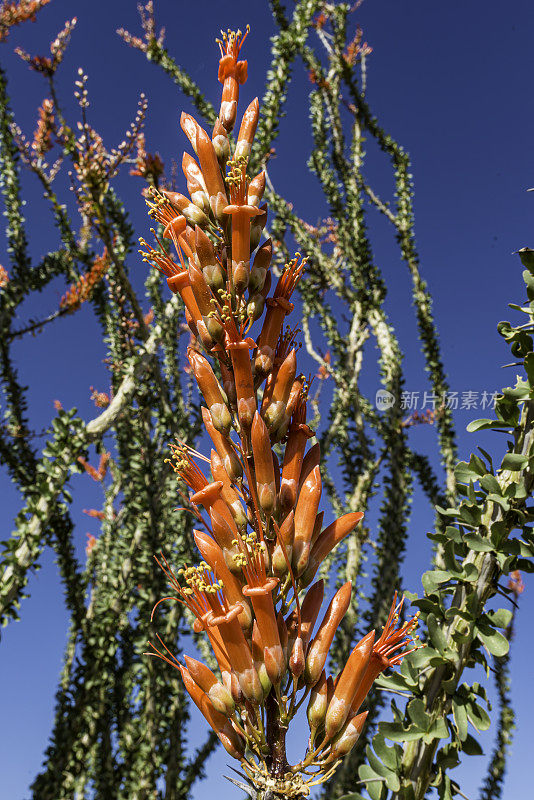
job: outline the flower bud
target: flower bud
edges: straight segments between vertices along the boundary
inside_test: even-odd
[[[244,113],[237,140],[234,158],[236,160],[240,158],[249,158],[251,151],[253,139],[255,134],[259,117],[259,102],[257,96],[249,105]]]
[[[220,481],[222,484],[221,494],[222,498],[229,508],[238,527],[243,528],[246,524],[246,515],[238,495],[232,485],[221,458],[216,451],[211,450],[211,468],[213,477],[215,481]]]
[[[251,294],[259,292],[263,289],[270,265],[272,257],[272,240],[269,238],[257,251],[251,269],[249,281],[249,290]]]
[[[225,275],[221,264],[215,253],[213,245],[210,239],[198,225],[195,229],[195,248],[205,281],[213,292],[217,292],[225,287]]]
[[[267,222],[267,205],[265,204],[260,207],[258,215],[254,217],[251,225],[250,234],[250,250],[251,252],[255,250],[260,242],[263,230]]]
[[[372,652],[374,640],[374,631],[370,631],[356,646],[351,653],[338,681],[327,711],[325,723],[326,734],[330,739],[341,729],[349,714],[353,700],[359,685],[365,673]]]
[[[326,760],[323,762],[324,766],[330,763],[346,756],[352,749],[357,742],[359,738],[369,712],[367,711],[357,715],[355,715],[348,720],[333,741],[331,751]]]
[[[184,195],[180,193],[166,190],[162,190],[162,192],[180,212],[186,219],[189,224],[193,226],[198,225],[204,228],[209,226],[209,220],[205,213],[188,198]]]
[[[302,637],[298,636],[293,645],[292,652],[289,661],[289,667],[292,674],[296,679],[303,673],[305,665],[305,660],[304,647]]]
[[[322,491],[322,485],[319,466],[316,466],[303,483],[297,503],[295,514],[295,529],[292,560],[295,573],[299,577],[304,571],[308,563],[310,548],[310,544]]]
[[[265,190],[266,180],[265,172],[263,170],[251,180],[248,188],[247,201],[249,204],[258,207],[262,199]]]
[[[269,433],[264,421],[256,411],[252,425],[251,437],[259,505],[266,515],[270,515],[274,507],[276,496],[276,489],[272,454],[270,443]]]
[[[256,294],[249,298],[247,305],[247,315],[252,322],[256,321],[262,316],[265,306],[265,300],[262,294]]]
[[[222,461],[227,474],[231,481],[235,482],[241,479],[243,472],[243,467],[233,447],[230,439],[218,431],[213,424],[211,416],[207,408],[202,407],[201,411],[204,425],[214,444],[218,454]]]
[[[265,698],[273,686],[268,675],[263,659],[263,655],[264,649],[259,630],[258,625],[256,620],[254,619],[252,635],[252,653],[256,670],[259,676]]]
[[[196,150],[199,160],[207,191],[210,197],[210,203],[212,197],[216,197],[219,192],[226,198],[225,186],[218,160],[211,139],[203,128],[197,125],[196,136]]]
[[[270,400],[262,411],[262,415],[270,431],[275,431],[279,426],[283,418],[295,376],[297,366],[295,349],[292,349],[283,362],[278,370],[272,391]]]
[[[235,708],[235,704],[230,694],[224,685],[219,682],[211,670],[201,662],[186,655],[184,657],[189,672],[193,679],[198,685],[208,696],[212,702],[216,710],[228,716],[232,715]]]
[[[317,632],[309,647],[306,659],[305,678],[306,683],[313,686],[318,680],[325,665],[329,649],[331,645],[336,631],[349,606],[351,595],[351,583],[347,582],[337,591],[329,605]]]
[[[239,422],[246,429],[250,428],[256,411],[256,399],[249,355],[249,344],[247,340],[243,340],[228,343],[227,348],[230,352],[234,374]]]
[[[328,702],[327,691],[327,683],[325,671],[323,670],[318,681],[312,689],[310,694],[310,698],[307,709],[307,716],[310,729],[312,733],[321,726],[324,722],[326,714]]]
[[[207,359],[199,353],[191,348],[189,348],[187,354],[194,375],[200,390],[208,406],[214,427],[221,433],[225,435],[229,432],[232,422],[231,416],[224,399],[219,385],[215,375]]]
[[[279,529],[279,537],[285,545],[285,554],[284,548],[278,541],[273,551],[272,560],[272,568],[274,573],[277,577],[281,577],[287,574],[291,563],[292,555],[292,550],[294,534],[294,513],[292,510],[285,519]],[[289,564],[287,562],[288,558]]]
[[[203,210],[204,212],[209,211],[209,198],[206,189],[202,173],[196,161],[188,153],[184,152],[182,159],[182,169],[187,181],[187,187],[193,203]]]
[[[362,512],[351,512],[336,520],[319,535],[315,543],[311,549],[309,560],[305,572],[301,577],[301,585],[306,586],[312,581],[320,565],[333,548],[344,538],[353,531],[356,526],[364,516]]]
[[[219,119],[217,119],[214,126],[212,137],[213,146],[219,163],[222,169],[223,169],[230,155],[230,145],[227,132]]]

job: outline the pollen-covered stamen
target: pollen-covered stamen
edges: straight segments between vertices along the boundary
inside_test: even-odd
[[[222,59],[226,56],[230,56],[236,63],[240,52],[240,51],[250,31],[250,25],[247,24],[244,34],[240,29],[236,31],[229,29],[226,32],[221,30],[221,35],[222,39],[217,39],[215,40],[220,49]]]
[[[424,645],[416,643],[418,637],[412,635],[418,625],[420,612],[416,613],[414,617],[404,622],[400,627],[396,628],[404,602],[404,596],[397,605],[397,592],[395,592],[393,603],[381,636],[373,647],[373,655],[379,656],[387,662],[386,666],[392,666],[400,663],[406,655],[424,646]],[[408,649],[404,649],[410,645],[414,645]],[[403,651],[394,655],[399,650]]]
[[[138,250],[144,262],[148,263],[162,273],[168,278],[170,278],[186,270],[181,248],[177,246],[177,254],[181,265],[176,264],[176,263],[165,249],[155,233],[154,229],[151,230],[159,246],[158,250],[149,245],[143,237],[139,237],[139,243],[144,250]]]
[[[208,484],[208,480],[200,469],[192,459],[191,455],[202,458],[209,463],[209,459],[207,459],[182,442],[175,443],[170,443],[171,454],[171,458],[166,459],[166,463],[170,463],[173,469],[195,494],[205,488]]]

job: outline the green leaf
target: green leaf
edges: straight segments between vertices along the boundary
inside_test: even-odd
[[[437,620],[436,616],[432,613],[427,616],[426,622],[430,638],[433,645],[437,648],[439,652],[443,654],[447,648],[447,643],[445,635],[443,631],[443,624]]]
[[[372,743],[374,750],[377,755],[388,769],[395,771],[398,769],[400,762],[400,757],[399,750],[401,754],[402,752],[399,747],[394,745],[390,747],[386,743],[383,735],[379,733],[373,737]]]
[[[492,630],[489,625],[481,629],[478,625],[476,628],[476,632],[478,637],[492,655],[499,657],[506,655],[509,649],[509,643],[507,639],[503,634],[496,630]]]
[[[466,738],[468,733],[468,723],[467,712],[464,704],[453,699],[453,716],[459,739],[463,742]]]
[[[494,627],[506,629],[510,623],[513,615],[511,610],[502,608],[497,610],[487,612],[487,616]]]
[[[448,571],[437,569],[433,569],[424,573],[422,577],[422,584],[425,590],[429,594],[434,593],[439,586],[443,583],[450,580],[452,576]]]
[[[501,494],[502,490],[500,485],[496,478],[492,475],[488,473],[482,477],[480,481],[480,485],[485,491],[497,494]]]
[[[415,725],[422,731],[427,731],[430,726],[430,717],[425,708],[424,701],[418,698],[415,698],[408,703],[407,709],[409,716]]]
[[[470,734],[467,734],[465,741],[463,743],[462,748],[465,753],[469,755],[482,755],[483,751],[481,746],[477,740]]]
[[[512,453],[507,453],[504,457],[501,465],[501,469],[505,470],[518,471],[524,468],[528,465],[528,459],[524,456],[520,454]]]
[[[414,725],[410,725],[406,730],[400,722],[379,722],[379,732],[389,739],[396,742],[413,741],[422,738],[423,732]]]
[[[464,540],[470,549],[476,552],[489,552],[494,549],[493,545],[490,540],[483,537],[478,534],[473,533],[469,533],[465,535]]]

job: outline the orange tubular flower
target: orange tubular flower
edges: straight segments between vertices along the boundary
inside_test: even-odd
[[[294,519],[294,512],[292,510],[284,520],[277,533],[277,538],[278,542],[275,547],[272,556],[272,566],[273,572],[277,577],[281,577],[287,574],[291,567],[294,533],[295,528]]]
[[[306,424],[306,396],[301,394],[290,426],[288,440],[285,451],[282,472],[280,495],[281,510],[283,514],[296,505],[298,484],[307,440],[313,436],[313,432]]]
[[[193,204],[202,209],[208,214],[210,209],[209,202],[209,198],[201,169],[193,157],[184,151],[182,159],[182,169],[187,181],[187,188]]]
[[[226,688],[217,679],[211,670],[201,662],[186,655],[185,654],[184,659],[190,675],[198,686],[206,693],[217,711],[227,716],[231,716],[235,709],[235,703],[231,695]]]
[[[201,392],[208,406],[214,427],[222,434],[227,435],[231,427],[232,419],[223,397],[221,390],[215,375],[207,359],[199,353],[191,348],[189,348],[187,353],[191,368]]]
[[[301,582],[303,586],[307,586],[313,579],[320,565],[333,548],[352,531],[364,516],[362,512],[351,512],[334,521],[320,534],[311,550],[308,563],[305,572],[301,577]]]
[[[274,508],[276,497],[276,489],[273,460],[273,455],[270,445],[269,433],[264,421],[256,411],[252,424],[251,439],[255,467],[258,501],[261,508],[266,515],[270,515]]]
[[[262,409],[262,415],[270,430],[276,431],[283,419],[286,410],[297,369],[296,352],[294,348],[285,359],[278,370],[271,394],[265,409]]]
[[[262,171],[250,181],[248,189],[247,201],[249,205],[255,206],[259,206],[264,194],[266,183],[266,176],[264,171]]]
[[[231,162],[231,169],[227,177],[230,197],[230,204],[224,208],[224,214],[231,215],[232,221],[232,283],[238,294],[242,294],[249,285],[251,243],[250,239],[251,219],[261,213],[260,209],[247,203],[248,180],[246,174],[246,158],[242,157]]]
[[[212,142],[219,162],[222,168],[224,168],[230,155],[230,143],[228,137],[227,131],[221,123],[219,119],[217,119],[214,126],[212,137]]]
[[[233,487],[222,460],[216,451],[212,449],[210,457],[212,473],[214,480],[222,483],[221,494],[222,498],[230,510],[233,516],[237,526],[241,529],[246,529],[247,523],[247,519],[243,510],[243,506],[236,491]]]
[[[352,651],[335,687],[334,694],[329,704],[325,721],[325,728],[326,736],[330,739],[340,730],[348,717],[355,694],[365,674],[371,655],[373,647],[375,632],[371,631],[356,646]]]
[[[357,715],[351,716],[339,733],[333,740],[330,753],[323,763],[323,767],[347,755],[352,749],[358,740],[366,720],[368,713],[367,711]]]
[[[251,294],[261,292],[265,284],[272,257],[272,242],[269,238],[257,251],[254,258],[249,280],[249,290]]]
[[[240,424],[245,430],[250,429],[257,407],[249,351],[255,345],[250,339],[242,339],[239,335],[233,319],[226,327],[227,336],[226,349],[229,350],[233,369],[237,403],[238,416]]]
[[[219,545],[209,536],[205,533],[200,531],[194,531],[194,536],[195,542],[202,556],[218,579],[222,581],[224,586],[225,594],[231,606],[241,603],[242,609],[238,616],[240,623],[245,631],[249,631],[252,624],[252,617],[248,601],[243,597],[241,583],[238,579],[229,569],[226,563],[223,552]]]
[[[251,153],[253,141],[257,126],[259,117],[259,104],[257,96],[250,104],[244,113],[237,141],[234,157],[236,161],[242,158],[248,159]]]
[[[285,666],[285,662],[279,635],[278,627],[272,595],[272,591],[278,584],[278,578],[267,576],[265,565],[265,546],[264,542],[259,542],[255,534],[249,534],[238,541],[242,553],[235,559],[241,568],[247,582],[242,589],[243,594],[250,598],[259,629],[259,633],[263,646],[264,663],[270,680],[273,685],[278,685],[281,680]]]
[[[295,308],[289,300],[302,274],[307,259],[299,260],[300,256],[298,255],[287,265],[279,279],[272,299],[268,299],[267,304],[268,308],[262,329],[258,341],[258,350],[255,361],[255,368],[258,373],[265,375],[269,373],[273,366],[275,349],[282,327],[285,316]]]
[[[299,495],[295,513],[295,530],[293,546],[293,564],[296,576],[300,576],[304,571],[308,563],[311,539],[314,528],[322,491],[322,485],[319,465],[313,469],[305,480]]]
[[[327,659],[329,649],[337,629],[349,606],[351,595],[351,584],[347,581],[337,592],[329,605],[319,628],[308,650],[305,671],[305,679],[307,684],[313,686],[318,681]]]
[[[239,759],[243,757],[245,748],[244,741],[228,720],[226,716],[217,710],[208,696],[195,682],[186,668],[179,664],[180,670],[184,684],[190,696],[217,735],[227,752],[234,758]]]
[[[247,61],[238,61],[239,53],[250,30],[248,25],[243,35],[240,29],[236,32],[229,30],[225,32],[221,31],[222,41],[218,40],[221,53],[219,64],[218,79],[223,87],[219,119],[226,131],[231,132],[235,123],[239,96],[239,85],[243,85],[247,79]]]
[[[233,447],[230,439],[219,432],[213,424],[210,412],[203,406],[201,412],[204,425],[214,444],[218,454],[231,481],[235,482],[241,479],[243,472],[243,467]]]
[[[215,252],[212,242],[200,227],[196,225],[195,232],[195,245],[196,255],[206,282],[211,289],[216,292],[222,290],[225,286],[225,272]]]
[[[355,694],[352,701],[352,711],[356,713],[367,695],[374,681],[380,673],[388,668],[401,663],[403,659],[407,654],[425,645],[415,644],[413,633],[418,624],[419,613],[396,629],[404,601],[404,597],[397,605],[397,592],[395,592],[393,602],[381,636],[374,644],[369,662],[362,681]],[[407,649],[411,643],[413,646]]]

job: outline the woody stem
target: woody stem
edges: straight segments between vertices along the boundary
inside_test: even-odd
[[[278,705],[273,692],[271,690],[265,702],[267,718],[266,730],[267,740],[270,749],[270,753],[267,759],[267,765],[271,776],[275,778],[282,778],[289,768],[286,756],[286,750],[285,741],[287,730],[287,725],[282,724],[280,717]]]

